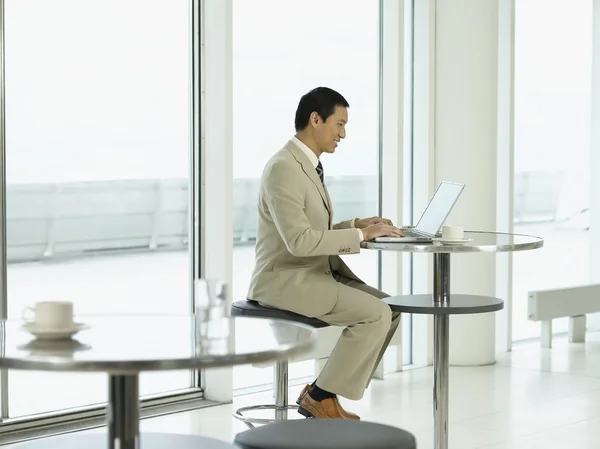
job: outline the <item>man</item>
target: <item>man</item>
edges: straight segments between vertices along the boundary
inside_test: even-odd
[[[402,232],[389,221],[378,217],[351,220],[332,225],[333,208],[324,180],[320,156],[324,153],[334,153],[340,141],[345,138],[349,104],[342,95],[328,88],[320,87],[305,94],[300,100],[295,117],[296,135],[268,161],[262,175],[259,197],[256,260],[248,297],[265,305],[317,318],[332,325],[346,326],[325,366],[314,383],[305,387],[298,400],[300,413],[308,417],[335,419],[360,419],[357,415],[344,411],[336,395],[356,400],[361,398],[399,323],[399,313],[392,314],[388,305],[380,299],[388,295],[364,283],[348,267],[338,255],[360,253],[360,242],[382,236],[401,236]]]

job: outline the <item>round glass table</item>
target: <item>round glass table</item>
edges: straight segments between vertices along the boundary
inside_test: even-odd
[[[455,314],[469,314],[493,312],[503,309],[504,304],[502,299],[487,296],[455,294],[450,294],[450,257],[452,253],[500,252],[532,250],[543,247],[543,239],[535,236],[478,231],[465,232],[464,238],[473,240],[463,245],[452,245],[435,243],[363,242],[361,248],[384,251],[423,253],[432,253],[434,258],[433,275],[433,294],[396,296],[385,299],[392,310],[406,313],[429,314],[434,315],[434,381],[433,396],[434,418],[434,449],[448,449],[448,422],[449,316]]]
[[[106,372],[109,377],[109,393],[107,413],[108,441],[102,440],[102,446],[117,449],[136,449],[140,447],[139,424],[139,373],[145,371],[214,368],[286,359],[309,352],[316,343],[315,331],[311,327],[288,321],[245,318],[225,318],[208,324],[194,315],[186,316],[130,316],[81,318],[77,320],[90,326],[71,339],[54,341],[34,339],[23,327],[23,321],[0,321],[0,368],[8,369],[69,372]],[[143,447],[154,447],[155,434],[142,437]],[[236,333],[235,328],[251,329],[251,336],[247,331]],[[34,447],[34,443],[27,443],[22,447]],[[164,443],[164,436],[158,439]]]

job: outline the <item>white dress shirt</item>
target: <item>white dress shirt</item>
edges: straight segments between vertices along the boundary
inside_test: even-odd
[[[319,162],[319,158],[316,155],[310,148],[297,138],[298,137],[293,136],[291,140],[304,152],[311,162],[315,170]],[[364,241],[364,236],[362,230],[358,228],[355,228],[355,220],[357,219],[352,219],[351,224],[352,228],[357,229],[361,242]]]

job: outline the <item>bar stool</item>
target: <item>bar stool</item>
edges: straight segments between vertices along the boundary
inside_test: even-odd
[[[417,449],[416,440],[411,433],[391,426],[362,421],[350,420],[307,419],[279,422],[242,432],[236,436],[234,443],[242,449],[375,449]]]
[[[288,360],[283,360],[275,362],[275,375],[274,386],[275,404],[265,404],[243,407],[236,410],[232,415],[237,419],[242,421],[250,428],[254,427],[254,424],[265,424],[288,419],[288,410],[298,410],[298,405],[290,405],[288,401]],[[277,319],[293,321],[317,328],[324,328],[330,325],[318,319],[304,316],[288,311],[262,306],[258,302],[250,300],[237,301],[233,303],[231,309],[231,315],[237,317],[272,319]],[[252,418],[243,414],[254,410],[275,410],[275,419],[263,418]]]

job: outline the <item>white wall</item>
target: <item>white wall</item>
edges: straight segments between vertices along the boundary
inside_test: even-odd
[[[415,158],[421,158],[420,172],[415,174],[415,186],[428,187],[430,195],[434,185],[443,180],[465,183],[466,189],[446,223],[464,225],[466,229],[492,231],[496,229],[496,181],[498,106],[498,0],[431,0],[420,4],[421,12],[416,12],[417,35],[415,45],[415,59],[416,69],[427,75],[427,79],[415,87]],[[450,362],[454,364],[486,364],[495,362],[495,314],[451,317]],[[452,255],[452,271],[451,292],[494,296],[496,292],[495,283],[496,267],[494,254]],[[430,276],[425,275],[423,268],[426,264],[420,261],[421,269],[415,282],[421,292],[431,292]],[[428,332],[430,341],[430,326],[421,325],[417,332]],[[414,205],[423,208],[424,198],[418,198]],[[429,177],[429,182],[417,178]],[[427,347],[421,342],[421,352]],[[415,340],[423,341],[423,334]],[[416,81],[420,73],[415,73]]]
[[[436,117],[435,177],[436,183],[445,180],[465,183],[466,187],[461,198],[447,221],[448,224],[461,224],[471,230],[496,230],[496,144],[498,67],[497,60],[498,36],[498,0],[440,0],[437,5],[436,24]],[[454,364],[481,364],[495,361],[495,314],[452,317],[450,331],[450,361]],[[495,296],[495,254],[490,254],[453,255],[451,292]]]

